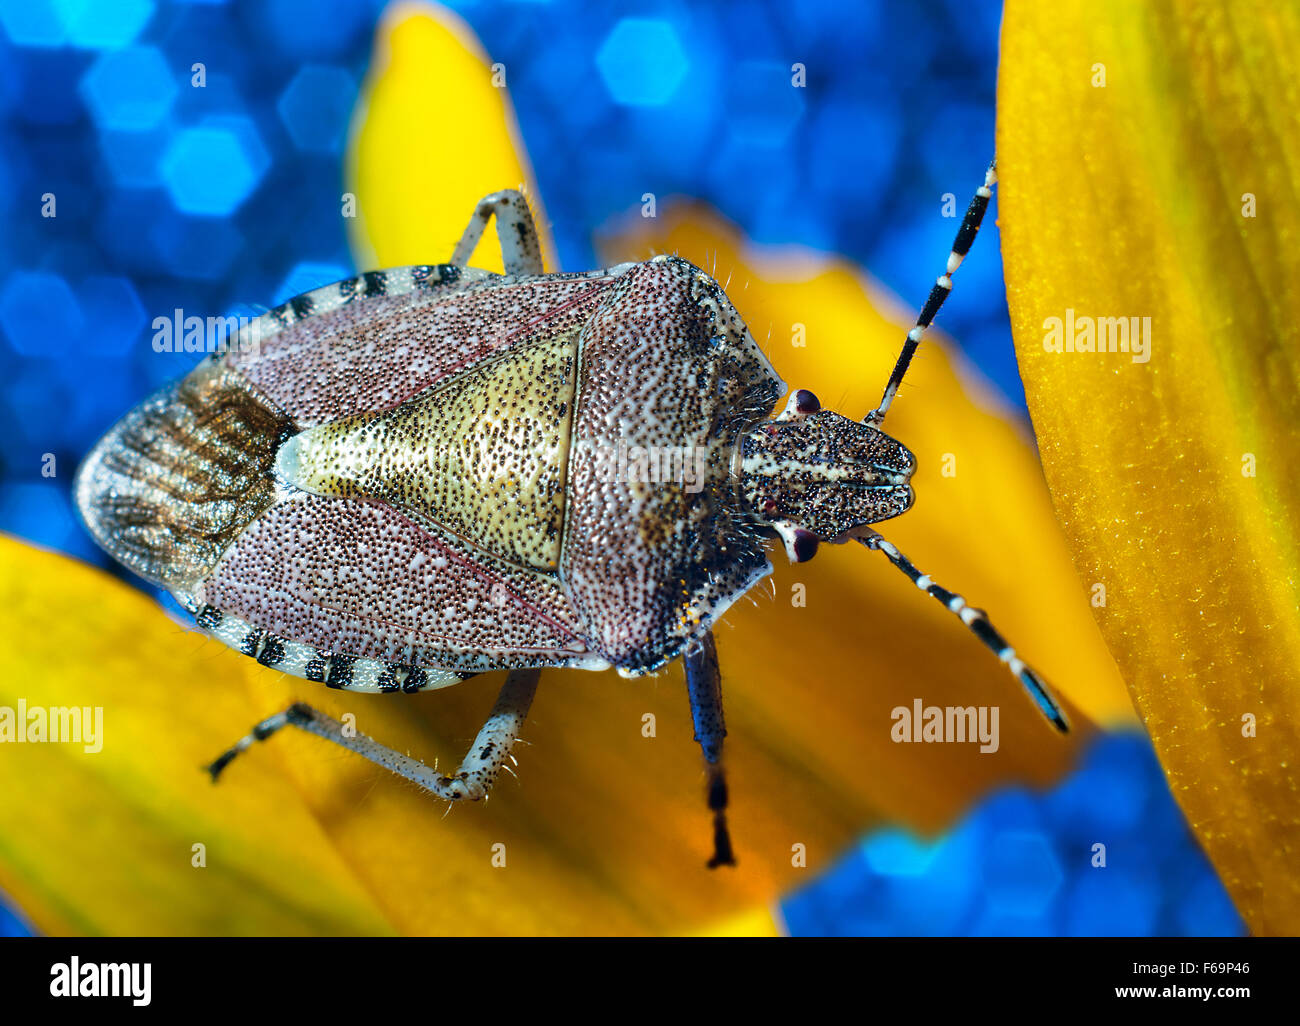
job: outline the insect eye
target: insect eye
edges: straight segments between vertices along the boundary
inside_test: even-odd
[[[821,408],[820,402],[814,393],[805,389],[801,389],[796,393],[795,402],[796,410],[801,414],[807,415],[818,412]]]
[[[818,549],[819,543],[819,538],[811,532],[800,528],[795,531],[793,545],[793,550],[796,562],[806,562],[814,557]]]

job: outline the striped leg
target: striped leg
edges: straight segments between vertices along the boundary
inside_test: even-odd
[[[461,239],[457,245],[450,262],[461,267],[466,266],[490,219],[495,214],[505,270],[508,275],[542,274],[544,270],[538,235],[532,214],[524,195],[514,190],[503,190],[487,196],[480,200]]]
[[[983,611],[968,605],[963,597],[937,585],[927,575],[923,574],[891,543],[874,531],[856,537],[865,547],[881,552],[920,589],[934,598],[959,617],[968,628],[1007,665],[1013,675],[1018,678],[1045,716],[1062,732],[1069,731],[1069,725],[1059,705],[1041,676],[1017,657],[1015,651],[992,625]]]
[[[958,231],[943,275],[938,278],[914,326],[909,332],[902,350],[888,381],[879,406],[866,419],[867,423],[877,426],[881,423],[894,399],[924,334],[952,290],[952,276],[965,258],[976,236],[988,206],[996,179],[995,161],[988,168],[983,185],[978,189],[969,206]]]
[[[700,745],[708,767],[708,805],[714,816],[714,853],[707,864],[709,868],[736,864],[726,819],[727,787],[721,760],[723,742],[726,732],[722,709],[721,680],[713,634],[704,634],[700,648],[694,652],[688,652],[684,659],[688,691],[695,732],[694,737]]]
[[[224,768],[240,753],[257,741],[265,741],[283,727],[293,726],[314,734],[356,753],[448,801],[477,800],[485,797],[499,774],[531,706],[540,675],[540,669],[510,670],[494,708],[454,776],[444,776],[419,761],[398,753],[363,734],[346,735],[340,722],[302,703],[298,703],[258,724],[251,732],[207,767],[215,783]]]

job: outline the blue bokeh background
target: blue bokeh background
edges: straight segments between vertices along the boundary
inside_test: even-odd
[[[54,0],[0,0],[0,529],[116,571],[80,530],[69,503],[71,471],[100,432],[153,388],[186,372],[197,356],[156,354],[149,343],[151,320],[179,308],[196,315],[251,314],[354,271],[339,210],[345,135],[382,5],[371,0],[266,0],[248,3]],[[514,3],[453,3],[508,72],[511,94],[566,270],[593,266],[592,232],[640,203],[641,194],[693,196],[708,202],[760,243],[799,243],[845,254],[913,304],[923,298],[949,249],[955,221],[938,216],[946,192],[963,208],[992,151],[1000,4],[962,0],[891,3]],[[1244,928],[1174,805],[1145,738],[1102,738],[1075,773],[1048,794],[997,794],[933,845],[892,830],[878,832],[782,905],[795,934],[1237,934]],[[988,222],[941,322],[1014,409],[1025,412],[1010,339],[995,225]],[[0,935],[27,929],[0,904]],[[1091,844],[1108,845],[1108,868],[1091,868]],[[806,88],[790,88],[791,64],[805,64]]]

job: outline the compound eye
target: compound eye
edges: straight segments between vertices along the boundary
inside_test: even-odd
[[[802,388],[796,392],[795,399],[795,408],[800,415],[809,415],[817,412],[821,409],[821,405],[815,394],[808,390]]]
[[[795,530],[791,547],[796,562],[802,563],[812,559],[817,553],[819,542],[817,536],[803,528],[799,528]]]

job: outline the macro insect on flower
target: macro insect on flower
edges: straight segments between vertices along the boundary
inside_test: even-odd
[[[445,775],[299,702],[262,722],[208,767],[214,780],[238,753],[289,724],[341,745],[451,801],[484,798],[506,763],[545,667],[610,668],[634,678],[683,657],[695,732],[709,770],[707,796],[714,823],[713,866],[735,863],[726,821],[721,678],[711,627],[733,602],[771,572],[766,543],[779,537],[791,561],[810,560],[821,542],[857,542],[886,556],[911,582],[944,604],[1006,664],[1057,728],[1067,730],[1065,717],[1044,683],[974,606],[928,577],[871,527],[910,508],[915,457],[880,427],[911,361],[982,221],[996,177],[991,166],[959,229],[951,255],[905,343],[878,408],[860,423],[823,408],[809,390],[793,391],[779,415],[771,417],[786,388],[717,282],[692,264],[670,255],[585,273],[545,274],[530,208],[517,191],[496,192],[480,201],[449,263],[372,272],[297,296],[243,328],[234,343],[131,411],[96,445],[77,474],[76,502],[94,538],[117,561],[172,593],[206,633],[267,666],[332,687],[363,692],[413,692],[444,687],[492,670],[509,671],[495,706],[456,772]],[[465,266],[493,216],[507,272],[502,276]],[[675,474],[645,474],[646,454],[676,454]]]

